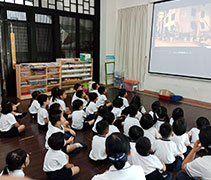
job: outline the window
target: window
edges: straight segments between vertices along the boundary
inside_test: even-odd
[[[0,0],[0,2],[13,3],[14,4],[23,5],[30,6],[34,6],[38,7],[39,5],[39,0]]]
[[[23,21],[27,21],[26,14],[25,12],[13,11],[8,10],[7,13],[7,19],[10,20]]]
[[[37,23],[52,24],[52,17],[48,15],[39,14],[35,14],[35,22]]]

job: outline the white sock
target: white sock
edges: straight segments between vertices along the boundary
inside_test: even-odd
[[[78,147],[76,148],[82,148],[84,146],[80,143],[76,143],[74,144]]]

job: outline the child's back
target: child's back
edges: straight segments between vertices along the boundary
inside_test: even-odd
[[[86,112],[85,114],[84,110],[75,110],[74,112],[73,110],[72,117],[72,122],[71,127],[78,130],[84,129],[83,128],[84,119],[86,118]]]

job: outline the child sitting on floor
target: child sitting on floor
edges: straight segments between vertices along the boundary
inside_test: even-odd
[[[98,112],[96,102],[98,98],[98,97],[97,93],[89,93],[89,100],[90,100],[87,105],[86,107],[86,111],[87,119],[96,119],[97,117],[97,110]]]
[[[83,90],[78,90],[76,93],[76,95],[77,99],[81,100],[83,103],[83,109],[85,109],[87,104],[89,101],[89,97],[85,94]]]
[[[25,175],[23,171],[29,164],[30,162],[29,156],[24,150],[20,149],[16,149],[16,150],[9,152],[6,157],[6,165],[3,171],[0,176],[3,175],[13,176],[18,177],[24,177]]]
[[[89,158],[94,161],[97,162],[101,162],[106,160],[107,158],[107,156],[105,150],[105,144],[106,136],[108,133],[109,129],[109,125],[107,121],[103,120],[99,122],[98,122],[96,126],[96,127],[98,134],[98,135],[93,136],[91,147],[91,150],[89,154]]]
[[[101,86],[97,83],[93,83],[92,86],[92,91],[91,89],[90,93],[97,93],[98,97],[100,95],[98,91],[98,88]]]
[[[0,132],[3,137],[12,137],[17,136],[22,132],[25,130],[25,125],[21,125],[17,122],[15,117],[13,113],[11,112],[16,111],[17,106],[9,101],[5,101],[7,100],[3,101],[2,102],[2,106],[1,104],[2,110],[2,114],[0,118]]]
[[[40,107],[40,105],[38,101],[37,102],[37,98],[40,94],[40,91],[35,91],[32,93],[32,97],[29,107],[29,109],[28,109],[30,113],[31,117],[31,118],[36,120],[37,118],[37,114]]]
[[[83,90],[83,86],[81,84],[77,83],[74,85],[74,87],[75,93],[73,94],[71,102],[71,106],[73,104],[74,100],[78,99],[77,95],[76,97],[76,92],[80,90]]]
[[[127,107],[129,106],[129,105],[128,101],[126,97],[128,96],[126,89],[119,89],[119,92],[118,97],[122,99],[123,100],[123,104],[121,108],[122,110]]]
[[[80,170],[78,166],[74,166],[74,164],[70,164],[69,161],[69,156],[62,151],[62,149],[65,145],[65,141],[64,134],[60,132],[58,132],[51,135],[48,140],[48,143],[50,147],[45,156],[43,168],[43,170],[46,174],[50,180],[67,180],[72,179],[72,177],[79,173]]]
[[[112,106],[112,103],[107,99],[106,95],[107,91],[105,87],[104,86],[100,86],[98,90],[98,91],[100,95],[98,98],[97,102],[96,103],[97,107],[99,107],[105,105],[108,107]]]
[[[151,108],[153,109],[148,113],[153,117],[154,125],[159,117],[158,116],[159,107],[160,109],[161,105],[159,101],[156,101],[152,103]]]
[[[169,123],[169,118],[167,113],[167,109],[163,106],[161,106],[158,111],[157,116],[158,114],[158,118],[155,124],[154,125],[155,128],[159,131],[161,125],[166,122]]]
[[[172,116],[170,120],[170,125],[173,125],[173,122],[176,120],[180,118],[183,118],[184,117],[184,113],[183,109],[178,107],[179,108],[175,108],[172,113]]]
[[[113,108],[111,112],[114,114],[115,118],[120,118],[121,116],[122,109],[121,108],[123,105],[123,99],[121,98],[117,98],[113,100]]]

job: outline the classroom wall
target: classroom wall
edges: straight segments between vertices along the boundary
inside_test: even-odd
[[[211,82],[206,80],[201,80],[189,78],[175,77],[171,76],[159,75],[153,75],[148,73],[148,66],[147,68],[144,86],[145,90],[155,91],[157,92],[161,89],[167,89],[175,93],[183,96],[186,98],[188,98],[207,102],[211,102]],[[117,15],[118,9],[126,8],[146,4],[150,4],[149,9],[150,11],[152,8],[152,0],[129,0],[131,1],[125,0],[102,0],[101,9],[101,71],[100,76],[101,74],[100,82],[104,84],[104,64],[105,56],[109,54],[114,53],[115,49],[114,50],[115,30],[115,26],[117,22]],[[147,58],[149,55],[150,39],[151,17],[148,22],[148,28],[149,30],[147,35],[148,39],[148,44],[146,44],[147,48],[146,54]],[[102,6],[105,2],[106,6]],[[148,64],[148,58],[146,63]]]

